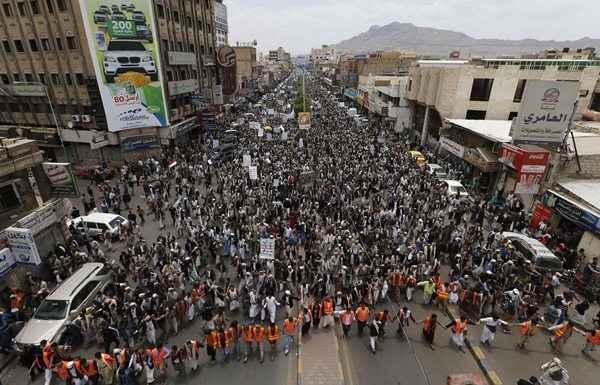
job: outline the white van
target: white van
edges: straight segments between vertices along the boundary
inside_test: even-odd
[[[97,293],[103,291],[112,279],[111,270],[105,265],[101,263],[86,263],[58,286],[43,300],[32,317],[24,326],[15,338],[17,348],[22,351],[29,346],[38,345],[43,340],[54,342],[59,342],[68,322],[73,320],[87,307],[91,304]]]
[[[106,230],[110,233],[113,240],[119,240],[121,233],[121,227],[129,226],[129,221],[125,218],[119,215],[107,213],[93,212],[88,215],[75,218],[70,222],[79,230],[87,231],[87,234],[93,237],[97,237],[103,235]]]
[[[444,184],[448,187],[447,190],[446,194],[450,197],[455,197],[457,196],[461,199],[467,199],[469,196],[469,194],[465,188],[459,181],[453,180],[443,180]]]

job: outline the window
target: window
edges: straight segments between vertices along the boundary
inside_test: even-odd
[[[47,81],[45,73],[38,73],[39,80],[41,84],[47,85]]]
[[[600,111],[600,92],[594,92],[592,95],[590,106],[590,109],[596,111]]]
[[[38,0],[30,0],[30,5],[32,13],[32,14],[37,15],[38,15],[42,12],[40,12],[40,8]]]
[[[77,49],[77,45],[76,40],[74,36],[67,36],[66,40],[67,42],[67,47],[72,50]]]
[[[3,40],[3,48],[6,54],[7,53],[11,53],[12,51],[9,41],[5,40]]]
[[[62,80],[59,74],[53,73],[52,75],[51,73],[52,84],[55,85],[62,85]]]
[[[11,112],[15,113],[19,113],[21,112],[19,106],[19,104],[15,103],[10,103],[9,106]]]
[[[489,101],[490,96],[493,83],[493,79],[479,78],[475,78],[477,79],[473,79],[473,83],[470,98],[471,101]]]
[[[13,73],[13,80],[14,82],[18,82],[21,81],[20,74],[18,73]]]
[[[31,51],[33,52],[37,52],[39,51],[38,44],[37,40],[35,39],[29,39],[29,43]]]
[[[166,50],[167,51],[169,50],[168,41],[169,40],[163,39],[162,40],[162,50]]]
[[[173,17],[173,21],[179,23],[179,13],[177,11],[173,11],[172,15]]]
[[[30,113],[31,111],[30,105],[27,103],[23,103],[21,104],[22,112],[26,113]]]
[[[466,119],[471,120],[484,120],[486,116],[486,111],[484,110],[467,110],[466,115]]]
[[[17,6],[20,16],[28,16],[29,14],[28,9],[25,3],[23,2],[19,2],[18,1]]]
[[[0,211],[5,211],[13,209],[21,206],[21,202],[19,197],[13,184],[9,184],[4,186],[0,187]]]
[[[173,73],[171,71],[167,71],[167,77],[168,81],[173,81]]]
[[[45,38],[41,38],[41,46],[44,51],[49,51],[51,49],[49,41],[49,39]]]
[[[81,73],[77,73],[75,76],[77,85],[82,86],[86,85],[84,75]]]
[[[53,0],[46,0],[46,5],[49,13],[52,14],[54,13]]]
[[[2,5],[4,14],[6,17],[11,17],[13,16],[13,12],[11,4],[7,3],[5,3]]]
[[[513,111],[512,111],[509,113],[508,120],[511,121],[515,118],[517,117],[518,113],[519,112]]]
[[[21,40],[14,40],[14,45],[17,52],[22,53],[24,52],[24,48],[23,44]]]
[[[56,38],[56,45],[57,49],[61,51],[64,50],[63,44],[61,38]]]
[[[64,12],[67,11],[68,8],[67,7],[66,0],[56,0],[57,5],[60,12]]]
[[[517,84],[516,90],[514,95],[513,102],[521,102],[521,101],[526,83],[528,81],[525,79],[520,79]]]
[[[65,81],[67,85],[72,86],[73,84],[71,74],[67,73],[65,73]]]
[[[8,75],[6,74],[0,74],[0,79],[3,85],[4,84],[10,84],[10,79]]]
[[[30,73],[25,73],[24,75],[26,83],[27,82],[33,82],[34,80],[33,75]]]
[[[77,310],[86,300],[94,291],[99,285],[101,282],[94,280],[93,281],[89,281],[86,285],[82,287],[72,300],[71,303],[70,311]]]
[[[164,18],[165,16],[164,8],[163,5],[159,4],[156,4],[157,10],[157,11],[159,18]]]

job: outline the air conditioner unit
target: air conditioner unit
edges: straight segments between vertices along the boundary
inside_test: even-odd
[[[80,122],[80,115],[72,115],[71,118],[72,121],[75,122]]]
[[[92,122],[92,118],[91,115],[82,115],[81,118],[82,118],[82,122],[87,123],[88,123]]]

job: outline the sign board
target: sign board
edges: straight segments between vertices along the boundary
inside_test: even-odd
[[[44,85],[39,84],[31,84],[26,83],[22,84],[12,84],[12,96],[35,97],[46,97],[46,90]]]
[[[13,268],[16,263],[16,261],[13,254],[9,248],[3,248],[0,252],[0,277],[2,276]]]
[[[544,193],[543,202],[547,207],[551,208],[553,212],[574,223],[586,230],[600,235],[600,217],[588,210],[572,201],[555,194],[550,190]]]
[[[217,139],[213,139],[212,142],[212,148],[217,148],[219,145],[219,140]]]
[[[283,141],[287,141],[288,139],[288,132],[283,132],[281,135],[281,140]]]
[[[170,65],[196,65],[196,58],[195,53],[191,52],[175,51],[168,51],[168,60]]]
[[[452,154],[462,159],[464,156],[465,150],[463,146],[457,143],[446,137],[442,136],[441,136],[439,141],[440,145],[440,147]]]
[[[104,133],[96,133],[98,134],[93,134],[93,135],[90,142],[89,142],[91,151],[92,150],[96,150],[109,145],[110,143],[109,139],[108,134]]]
[[[264,130],[261,126],[258,130],[257,134],[259,138],[262,138],[264,135]]]
[[[310,129],[311,125],[311,114],[308,112],[301,112],[299,113],[298,114],[298,121],[299,129],[306,130]]]
[[[261,238],[260,241],[260,253],[259,255],[260,259],[274,259],[275,245],[275,240],[271,238]]]
[[[37,265],[41,264],[41,260],[34,238],[32,230],[28,229],[9,227],[4,232],[4,236],[6,236],[7,241],[15,259],[19,263]]]
[[[530,143],[543,144],[551,146],[560,146],[567,131],[574,108],[575,103],[578,99],[580,83],[576,82],[540,80],[527,80],[518,116],[513,121],[511,129],[511,135],[514,143]]]
[[[156,30],[153,3],[146,0],[129,0],[128,6],[135,7],[136,19],[115,20],[116,11],[105,15],[108,19],[104,22],[97,22],[95,16],[100,6],[112,7],[115,2],[107,0],[97,0],[95,1],[80,1],[83,23],[99,89],[107,120],[109,131],[116,132],[131,128],[154,127],[164,127],[169,125],[166,106],[165,91],[163,87],[161,60],[158,43],[160,41]],[[136,67],[131,67],[131,63],[137,63]]]
[[[300,138],[299,141],[299,148],[303,148],[304,146],[303,138]]]
[[[280,183],[280,180],[278,179],[274,179],[273,183],[273,187],[277,187],[275,188],[279,187]]]
[[[244,154],[243,157],[243,166],[246,167],[250,167],[251,165],[251,156],[248,154]]]
[[[535,207],[533,211],[531,219],[530,224],[532,228],[537,229],[541,221],[548,222],[552,216],[551,210],[542,203],[538,202]]]
[[[249,176],[251,180],[256,180],[258,179],[258,175],[257,166],[251,166],[249,167],[248,168],[249,172]]]
[[[182,94],[196,92],[199,88],[199,83],[197,79],[189,79],[185,80],[177,81],[172,81],[168,83],[169,93],[172,96],[174,96]]]
[[[76,197],[79,195],[76,181],[73,173],[71,163],[61,163],[43,162],[42,166],[47,177],[48,177],[52,195],[62,197]]]

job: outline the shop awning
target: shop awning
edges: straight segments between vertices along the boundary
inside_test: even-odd
[[[600,179],[593,179],[589,180],[566,180],[557,182],[559,186],[575,196],[580,198],[595,209],[600,213],[600,193]]]
[[[589,206],[577,198],[569,196],[563,193],[549,188],[543,198],[543,203],[547,206],[552,209],[553,212],[574,223],[586,230],[595,233],[600,233],[600,211],[597,210]]]
[[[498,159],[497,155],[490,150],[486,148],[479,147],[477,148],[465,148],[464,159],[465,161],[475,166],[481,170],[485,172],[493,172],[497,171],[498,167]]]

